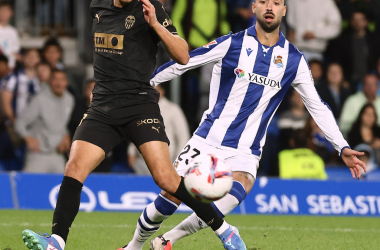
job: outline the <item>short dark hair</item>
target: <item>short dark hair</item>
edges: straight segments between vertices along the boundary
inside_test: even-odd
[[[309,65],[313,64],[317,64],[322,67],[323,66],[322,61],[321,61],[317,59],[313,59],[309,61]]]
[[[47,48],[51,46],[57,46],[61,53],[63,52],[63,49],[61,45],[57,39],[53,37],[52,37],[47,40],[46,41],[44,45],[42,50],[45,51],[46,51]]]
[[[297,129],[292,131],[291,139],[293,139],[295,144],[294,147],[297,148],[307,148],[308,136],[307,131],[304,129]]]
[[[5,55],[1,54],[0,55],[0,62],[5,62],[7,65],[9,61],[8,59]]]
[[[352,21],[354,14],[358,13],[363,15],[368,22],[369,18],[369,14],[365,11],[358,9],[360,10],[356,10],[352,12],[350,20],[351,19]]]
[[[53,69],[51,73],[51,75],[55,74],[56,73],[62,73],[66,75],[67,77],[67,73],[63,70],[57,69]]]
[[[0,8],[4,7],[8,7],[12,9],[13,9],[11,3],[8,1],[4,0],[0,0]]]

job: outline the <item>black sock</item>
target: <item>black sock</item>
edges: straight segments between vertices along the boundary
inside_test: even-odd
[[[211,204],[204,203],[193,198],[188,192],[184,184],[184,178],[182,177],[180,184],[177,190],[173,195],[175,197],[183,202],[193,210],[197,215],[200,218],[211,227],[214,231],[220,228],[222,225],[224,221],[218,214],[214,209]]]
[[[66,243],[71,225],[75,218],[79,210],[81,194],[83,184],[77,180],[73,178],[65,176],[63,179],[60,189],[56,206],[53,217],[52,234],[60,235]]]

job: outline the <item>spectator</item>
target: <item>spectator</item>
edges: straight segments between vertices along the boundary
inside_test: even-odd
[[[230,25],[231,23],[232,32],[236,33],[237,32],[241,31],[249,27],[250,20],[253,16],[254,15],[252,11],[252,0],[227,0],[228,18]]]
[[[179,106],[174,103],[170,102],[165,96],[165,89],[160,85],[155,88],[160,92],[160,97],[159,104],[162,116],[164,121],[165,127],[165,131],[167,135],[170,142],[169,149],[170,154],[172,161],[174,161],[185,145],[190,138],[189,130],[187,122],[185,117],[182,111]],[[137,174],[150,175],[150,173],[141,155],[133,144],[130,144],[128,151],[128,159],[129,163],[133,168]]]
[[[284,112],[280,117],[278,121],[278,127],[280,130],[279,140],[280,142],[280,150],[284,149],[289,148],[289,143],[290,137],[294,130],[304,128],[309,115],[301,98],[301,97],[297,91],[293,90],[290,98],[291,106],[290,110]]]
[[[61,46],[58,41],[54,38],[51,38],[46,41],[42,50],[43,56],[44,61],[46,62],[54,69],[64,70],[64,66],[61,61],[62,60],[62,56],[63,50]]]
[[[311,149],[307,148],[307,134],[305,130],[300,129],[293,131],[289,144],[291,145],[291,149],[284,150],[279,153],[279,162],[280,178],[284,178],[289,179],[289,178],[306,179],[327,179],[327,175],[325,171],[325,166],[323,161],[321,157],[314,153]]]
[[[52,69],[48,63],[42,62],[37,65],[37,75],[40,82],[40,87],[41,89],[49,87],[48,84],[51,77]]]
[[[376,165],[375,153],[373,149],[368,145],[363,143],[364,144],[360,144],[355,147],[354,150],[365,153],[365,154],[361,156],[357,156],[359,159],[365,163],[367,168],[367,172],[363,172],[363,177],[366,178],[369,173],[378,168],[377,163]]]
[[[363,86],[363,90],[358,92],[347,99],[343,106],[341,114],[340,119],[339,125],[341,130],[344,135],[347,135],[352,125],[357,118],[359,113],[363,106],[367,103],[372,103],[375,108],[377,116],[377,124],[380,125],[380,96],[377,94],[379,86],[378,81],[380,80],[374,75],[366,75],[364,79]]]
[[[338,36],[341,28],[341,16],[337,7],[333,0],[305,0],[301,1],[297,0],[288,0],[287,3],[288,12],[287,17],[288,24],[292,30],[289,34],[289,41],[293,43],[298,48],[303,52],[308,60],[316,59],[321,60],[323,59],[323,54],[326,48],[328,41]]]
[[[320,86],[322,81],[322,77],[324,73],[322,62],[318,60],[314,59],[309,61],[309,65],[314,82],[315,86],[318,87]]]
[[[10,69],[8,63],[9,62],[7,57],[4,55],[0,55],[0,86],[1,88],[2,80],[10,73]]]
[[[343,71],[340,65],[336,63],[329,64],[327,71],[327,80],[326,84],[321,85],[318,89],[319,94],[322,100],[324,100],[330,107],[336,119],[339,119],[343,104],[350,94],[349,85],[348,83],[345,84],[344,80]]]
[[[66,35],[64,28],[64,18],[65,12],[67,5],[67,0],[37,0],[38,11],[38,15],[41,26],[41,35],[44,36],[50,35],[50,31],[49,27],[51,24],[51,5],[53,5],[54,9],[54,24],[55,32],[58,36],[62,36]]]
[[[19,113],[27,106],[30,101],[32,96],[39,90],[39,81],[37,76],[36,67],[40,60],[39,52],[35,49],[28,49],[23,57],[23,68],[13,73],[8,80],[2,87],[1,95],[3,112],[12,125],[14,123],[16,118]]]
[[[351,147],[355,147],[360,144],[365,143],[369,145],[374,149],[380,148],[380,127],[376,123],[378,117],[377,116],[375,108],[372,103],[368,103],[362,107],[359,114],[350,131],[348,135],[348,140]]]
[[[183,0],[176,0],[172,9],[172,20],[180,36],[186,40],[193,49],[203,46],[216,38],[229,33],[230,29],[229,23],[227,21],[227,8],[225,0],[195,0],[191,1]]]
[[[8,1],[0,0],[0,54],[4,54],[8,58],[9,62],[8,63],[10,68],[12,69],[16,66],[16,62],[20,48],[19,36],[15,28],[10,25],[9,22],[13,15],[13,11],[11,5]]]
[[[329,46],[327,54],[331,57],[331,60],[337,62],[342,65],[344,73],[347,78],[350,82],[352,91],[356,92],[358,83],[363,79],[365,75],[371,71],[376,69],[377,60],[380,56],[380,51],[379,46],[380,42],[379,35],[368,31],[368,20],[365,13],[357,11],[352,14],[350,29],[342,33],[337,39],[333,40]]]
[[[51,80],[49,84],[50,88],[46,88],[39,93],[32,101],[28,107],[22,112],[16,122],[16,131],[25,139],[28,149],[24,170],[25,172],[50,172],[63,173],[66,161],[64,155],[69,152],[71,141],[67,128],[71,113],[74,106],[74,98],[68,93],[66,89],[68,85],[67,77],[65,72],[56,69],[52,74]]]

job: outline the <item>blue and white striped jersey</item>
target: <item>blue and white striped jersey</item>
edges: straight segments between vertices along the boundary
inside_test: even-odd
[[[187,65],[180,65],[172,61],[159,67],[153,74],[151,80],[151,85],[154,86],[178,76],[189,70],[212,62],[216,63],[213,69],[210,90],[209,109],[205,111],[199,126],[194,135],[206,143],[217,147],[249,153],[261,157],[261,152],[265,142],[267,127],[290,86],[294,87],[301,96],[304,103],[310,113],[327,138],[339,152],[349,145],[340,132],[332,113],[326,103],[321,100],[315,88],[308,64],[305,58],[297,48],[288,42],[282,33],[276,45],[272,47],[263,46],[257,39],[255,25],[250,28],[241,32],[224,36],[190,53],[191,59]]]

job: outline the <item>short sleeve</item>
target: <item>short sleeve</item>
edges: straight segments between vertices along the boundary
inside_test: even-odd
[[[13,92],[15,89],[17,80],[15,75],[13,75],[9,77],[9,79],[4,81],[2,85],[2,89],[6,90],[7,91]]]
[[[156,16],[159,23],[165,27],[168,31],[174,35],[178,35],[177,31],[172,21],[166,11],[165,5],[158,1],[152,1],[150,2],[154,5],[156,12]]]

